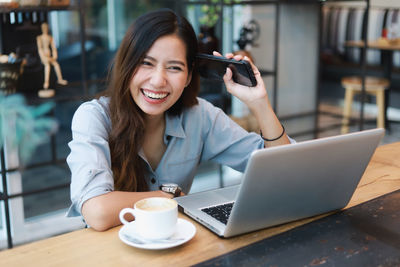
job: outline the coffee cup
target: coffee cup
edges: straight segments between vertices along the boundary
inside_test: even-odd
[[[150,198],[146,198],[136,202],[133,209],[131,208],[125,208],[120,211],[119,218],[122,223],[127,226],[127,232],[133,235],[138,234],[142,237],[148,239],[164,239],[172,236],[176,229],[177,219],[178,217],[177,202],[172,199],[160,197],[152,197]],[[129,222],[123,217],[128,213],[134,216],[136,220]]]

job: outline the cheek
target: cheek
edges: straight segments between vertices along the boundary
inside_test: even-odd
[[[131,93],[133,93],[137,90],[140,85],[141,78],[143,75],[142,76],[139,70],[135,75],[132,75],[132,77],[129,83],[129,91],[130,89]]]
[[[135,93],[135,88],[133,78],[129,84],[129,90],[132,97],[134,97]]]
[[[140,92],[137,82],[137,80],[133,78],[132,78],[129,84],[129,90],[131,98],[136,102],[139,96]]]
[[[190,75],[189,77],[186,73],[186,75],[182,75],[182,78],[181,76],[179,80],[178,84],[179,82],[179,87],[182,88],[183,88],[182,90],[182,92],[184,88],[188,86],[190,82]]]
[[[137,87],[140,83],[144,81],[149,74],[144,69],[139,67],[137,70],[132,73],[131,78],[129,84],[130,88],[132,88]]]
[[[190,83],[192,79],[192,72],[189,72],[189,74],[187,74],[186,79],[185,87],[187,87]]]
[[[130,94],[133,100],[135,97],[135,93],[131,85],[129,88],[129,90]]]
[[[177,88],[176,92],[180,94],[178,95],[181,95],[185,89],[186,87],[186,82],[181,82],[177,85],[176,89]]]

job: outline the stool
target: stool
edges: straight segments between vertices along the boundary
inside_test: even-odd
[[[390,84],[388,80],[383,78],[371,77],[365,77],[365,93],[376,97],[376,103],[378,110],[377,123],[377,127],[381,128],[385,128],[385,98],[384,91],[388,88]],[[346,89],[345,94],[344,106],[343,113],[342,128],[341,130],[342,134],[349,132],[349,119],[351,116],[352,104],[354,95],[357,93],[361,93],[362,81],[361,77],[352,76],[350,77],[345,77],[341,79],[342,86]]]

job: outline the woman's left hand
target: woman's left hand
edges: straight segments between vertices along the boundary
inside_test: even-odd
[[[232,72],[228,67],[223,78],[228,92],[235,96],[245,103],[255,117],[264,137],[264,138],[277,140],[272,141],[265,141],[265,147],[291,143],[290,142],[287,136],[284,132],[282,125],[277,117],[270,104],[265,86],[260,73],[258,69],[248,58],[241,55],[234,55],[229,53],[224,56],[229,59],[240,60],[246,60],[250,63],[256,79],[257,85],[253,87],[245,86],[234,82],[232,78]],[[212,52],[216,56],[221,56],[221,54],[217,52]],[[280,135],[278,139],[275,138]]]
[[[245,60],[249,62],[251,66],[255,76],[257,83],[257,85],[253,87],[245,86],[237,83],[233,81],[232,76],[232,72],[230,68],[227,68],[225,75],[223,77],[227,91],[238,98],[243,102],[251,109],[258,104],[264,105],[269,103],[267,92],[262,78],[260,73],[258,69],[248,58],[241,55],[235,55],[231,53],[228,53],[224,56],[229,59],[239,60]],[[216,56],[223,56],[219,53],[214,50],[213,55]]]

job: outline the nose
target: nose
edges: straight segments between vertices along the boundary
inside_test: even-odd
[[[166,74],[164,68],[163,68],[160,67],[155,69],[151,76],[150,83],[157,88],[162,87],[166,85]]]

